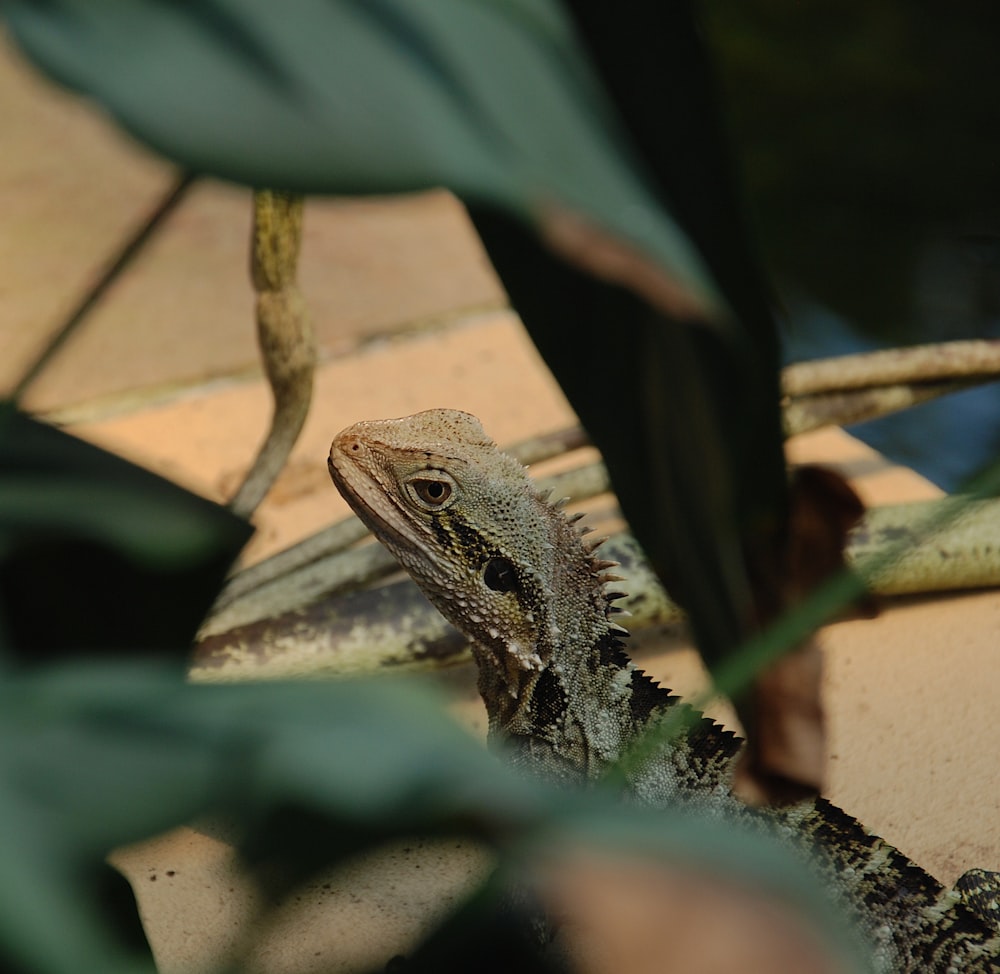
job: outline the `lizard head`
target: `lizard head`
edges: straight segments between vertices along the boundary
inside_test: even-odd
[[[518,462],[498,449],[474,416],[457,410],[435,409],[400,419],[360,422],[340,433],[332,443],[328,465],[335,485],[361,519],[392,552],[445,617],[489,652],[513,695],[522,676],[548,663],[548,648],[558,639],[561,621],[556,610],[563,604],[554,591],[573,565],[566,552],[576,550],[580,571],[592,578],[592,560],[565,516],[541,498]]]

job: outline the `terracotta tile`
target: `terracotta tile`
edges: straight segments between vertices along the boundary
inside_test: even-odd
[[[5,218],[0,228],[0,291],[5,313],[0,320],[0,384],[9,386],[138,226],[176,178],[173,169],[118,133],[91,104],[52,87],[19,60],[10,47],[0,47],[0,110],[5,126],[5,152],[0,158],[0,185],[5,201]],[[247,189],[206,181],[195,186],[29,392],[25,403],[35,410],[52,410],[89,401],[163,394],[213,378],[259,370],[248,263],[252,197]],[[299,274],[323,355],[341,352],[372,336],[416,328],[474,310],[501,307],[507,300],[460,203],[448,193],[441,191],[392,198],[309,200]]]
[[[45,338],[104,266],[109,253],[165,189],[171,179],[171,168],[128,141],[90,104],[50,84],[22,62],[0,34],[0,116],[3,120],[4,151],[0,155],[0,194],[5,208],[0,226],[0,298],[4,313],[0,317],[0,388],[8,388],[44,344]]]

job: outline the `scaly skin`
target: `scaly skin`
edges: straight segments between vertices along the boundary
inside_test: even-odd
[[[335,484],[361,519],[392,552],[440,611],[472,640],[492,740],[503,739],[506,751],[525,770],[566,781],[586,782],[598,778],[615,765],[643,730],[684,704],[634,666],[618,638],[626,632],[609,619],[617,593],[605,591],[613,564],[598,559],[572,519],[537,493],[520,464],[497,449],[474,416],[443,408],[400,419],[357,423],[333,441],[328,465]],[[953,893],[838,808],[821,799],[778,810],[750,810],[731,795],[730,780],[741,740],[709,719],[696,714],[687,731],[628,773],[627,786],[637,799],[657,807],[685,803],[776,833],[810,859],[869,938],[877,969],[889,971],[999,971],[1000,937],[994,926],[962,905]]]

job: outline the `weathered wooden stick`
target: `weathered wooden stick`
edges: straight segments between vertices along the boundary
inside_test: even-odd
[[[196,645],[190,674],[194,680],[213,681],[322,677],[391,668],[445,665],[466,660],[465,642],[424,599],[408,578],[373,589],[299,598],[299,590],[286,594],[296,606],[269,603],[269,612],[231,628],[214,628]],[[943,529],[927,537],[921,531],[943,505],[956,503],[950,499],[872,509],[852,536],[847,555],[852,563],[859,563],[888,546],[908,542],[906,551],[869,581],[871,589],[880,596],[1000,586],[1000,500],[970,501]],[[602,556],[621,562],[622,587],[630,596],[621,604],[630,612],[629,627],[636,630],[677,620],[681,615],[645,562],[634,539],[625,533],[612,537],[602,549]],[[368,546],[357,551],[379,567],[381,546]],[[326,577],[323,563],[315,563],[316,578]]]
[[[792,364],[782,370],[782,391],[787,396],[799,396],[883,386],[985,377],[1000,379],[1000,340],[970,340],[938,343],[839,356]]]
[[[251,252],[251,277],[257,295],[256,312],[259,344],[265,370],[274,398],[274,409],[269,432],[242,484],[230,502],[230,507],[241,516],[249,516],[266,494],[282,469],[298,437],[309,411],[317,352],[311,322],[296,279],[301,237],[304,200],[300,195],[265,189],[254,192],[254,223]]]

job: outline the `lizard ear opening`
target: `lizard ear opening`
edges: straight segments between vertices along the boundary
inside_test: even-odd
[[[442,470],[426,469],[410,476],[403,485],[410,500],[418,507],[431,512],[443,510],[451,505],[457,498],[457,485],[451,476]]]
[[[484,582],[491,590],[502,593],[512,592],[518,589],[519,583],[515,568],[511,561],[502,557],[495,557],[486,563],[483,574]]]

